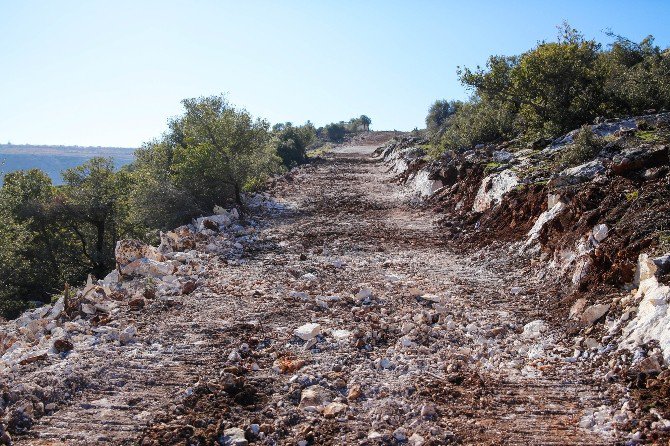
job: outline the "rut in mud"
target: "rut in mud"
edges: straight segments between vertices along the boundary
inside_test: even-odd
[[[258,241],[248,247],[243,264],[213,261],[206,265],[205,283],[192,295],[154,303],[140,312],[127,310],[117,317],[138,327],[137,342],[123,346],[104,345],[78,354],[73,367],[94,372],[94,378],[74,389],[67,403],[40,419],[16,444],[50,445],[117,444],[215,444],[227,431],[229,444],[236,444],[231,428],[242,428],[251,443],[337,445],[362,444],[565,444],[610,444],[616,440],[578,427],[584,413],[609,403],[584,364],[565,361],[572,353],[571,344],[557,327],[541,323],[523,328],[527,323],[544,318],[553,292],[532,276],[523,262],[508,258],[505,251],[484,250],[456,255],[436,228],[436,215],[416,207],[401,186],[391,183],[384,164],[350,148],[298,169],[275,186],[272,194],[285,208],[277,215],[257,215],[264,225]],[[299,340],[293,330],[307,323],[319,324],[321,334],[312,341]]]

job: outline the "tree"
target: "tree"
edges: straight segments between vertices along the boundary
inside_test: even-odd
[[[174,119],[169,124],[169,129],[162,139],[149,144],[138,153],[137,169],[141,174],[167,181],[176,190],[185,192],[200,210],[211,211],[213,205],[231,203],[242,205],[242,191],[255,185],[279,169],[280,161],[272,144],[268,123],[263,120],[255,119],[246,111],[233,108],[222,95],[182,100],[185,111],[184,115]]]
[[[342,142],[347,131],[344,123],[332,123],[327,125],[324,127],[326,139],[332,142]]]
[[[40,170],[34,169],[26,171],[17,171],[7,174],[4,179],[4,184],[0,190],[0,314],[6,317],[13,317],[25,308],[30,301],[48,301],[50,295],[62,289],[62,285],[67,282],[74,283],[84,279],[88,268],[83,260],[74,235],[62,224],[57,207],[63,198],[53,186],[48,176]]]
[[[459,101],[437,100],[430,108],[425,121],[428,132],[433,136],[437,135],[443,129],[449,118],[453,116],[462,105],[463,103]]]
[[[639,44],[609,31],[608,35],[616,39],[610,46],[610,50],[601,54],[599,69],[606,74],[605,91],[607,97],[609,114],[640,114],[649,109],[660,110],[670,108],[670,49],[663,50],[654,44],[654,36],[647,36]]]
[[[364,115],[361,115],[359,119],[365,130],[365,131],[369,131],[369,127],[372,121],[371,120],[368,116]]]
[[[120,172],[116,174],[112,158],[95,157],[81,165],[64,171],[62,175],[65,184],[63,188],[63,199],[58,208],[63,222],[78,238],[82,255],[89,261],[92,272],[98,277],[102,277],[114,267],[114,249],[116,241],[130,232],[123,224],[127,219],[127,194],[131,188],[129,176]]]

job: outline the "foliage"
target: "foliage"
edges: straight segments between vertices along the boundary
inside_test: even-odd
[[[273,128],[273,133],[277,155],[282,159],[283,166],[290,168],[303,163],[307,161],[306,148],[316,139],[316,131],[313,125],[309,122],[302,126],[294,126],[289,122],[282,124],[276,124]]]
[[[463,150],[479,144],[499,140],[512,135],[514,115],[505,106],[496,106],[491,102],[485,102],[480,100],[465,103],[459,107],[457,112],[450,117],[441,131],[437,144],[433,146],[431,151],[435,156],[446,149],[455,150]]]
[[[316,136],[322,141],[337,143],[341,143],[347,134],[351,134],[363,131],[369,131],[369,128],[372,121],[367,115],[362,115],[359,117],[351,118],[348,122],[342,121],[335,123],[331,123],[316,130]]]
[[[610,50],[602,54],[600,60],[600,69],[606,72],[605,89],[610,112],[630,114],[642,114],[648,109],[660,110],[670,108],[670,49],[661,50],[658,46],[654,46],[654,36],[648,36],[639,43],[635,43],[621,36],[609,33],[616,40],[610,46]]]
[[[149,142],[136,152],[136,162],[116,172],[111,159],[94,158],[79,166],[63,172],[64,186],[54,187],[48,176],[39,170],[17,171],[6,175],[0,191],[0,315],[13,318],[35,301],[47,302],[67,284],[82,283],[90,272],[100,278],[114,267],[114,249],[117,239],[146,237],[160,229],[170,229],[187,222],[193,217],[210,212],[215,204],[242,204],[242,191],[256,187],[270,175],[281,170],[282,160],[288,167],[305,160],[305,150],[314,138],[315,130],[310,123],[297,127],[286,123],[270,133],[267,121],[252,118],[248,112],[234,108],[221,96],[183,100],[185,113],[169,122],[168,131],[159,139]]]
[[[79,166],[64,171],[62,175],[66,185],[62,188],[63,200],[59,202],[57,207],[63,224],[77,236],[82,254],[87,260],[95,277],[103,277],[114,265],[114,250],[116,241],[120,238],[132,234],[132,228],[124,223],[128,220],[127,191],[132,188],[130,176],[123,171],[115,173],[113,160],[109,158],[95,157]]]
[[[670,107],[670,49],[660,50],[651,35],[638,44],[611,33],[615,40],[606,50],[593,40],[588,40],[575,29],[564,23],[556,42],[541,42],[533,48],[519,55],[489,57],[485,68],[459,69],[460,81],[473,92],[472,99],[463,104],[444,100],[438,101],[430,108],[426,121],[436,153],[467,148],[480,143],[493,142],[502,137],[522,136],[527,140],[555,137],[601,116],[640,114],[649,109],[661,110]]]
[[[594,133],[589,125],[583,125],[575,136],[572,144],[563,149],[561,157],[561,162],[568,166],[577,166],[593,159],[605,147],[605,140]]]
[[[326,125],[324,129],[325,133],[325,138],[329,141],[338,143],[342,142],[347,132],[347,130],[344,123],[332,123],[327,125]]]
[[[452,117],[463,104],[461,101],[457,101],[437,100],[430,108],[427,116],[425,120],[427,129],[430,135],[433,136],[439,135],[440,131],[445,128],[448,119]]]
[[[365,131],[369,131],[369,127],[372,122],[372,121],[369,117],[365,115],[361,115],[359,118],[359,120]]]
[[[136,178],[143,181],[150,178],[160,180],[154,183],[158,188],[168,183],[171,188],[180,191],[180,201],[187,206],[178,211],[187,216],[190,209],[198,209],[204,212],[211,211],[214,205],[233,204],[242,205],[242,192],[262,178],[279,171],[281,161],[272,142],[267,121],[255,119],[245,110],[239,110],[230,105],[222,95],[183,100],[185,114],[172,120],[169,125],[169,131],[159,140],[146,145],[137,153]],[[145,189],[145,195],[135,197],[140,202],[148,203],[148,195],[159,193]]]
[[[52,185],[51,181],[43,172],[34,169],[26,171],[15,171],[4,176],[4,184],[0,191],[0,314],[7,317],[25,308],[28,302],[33,301],[48,300],[49,295],[58,291],[60,285],[68,281],[84,280],[86,269],[74,234],[62,224],[57,207],[64,199]]]

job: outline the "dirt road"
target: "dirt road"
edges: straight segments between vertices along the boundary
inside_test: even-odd
[[[410,196],[399,186],[392,183],[384,165],[357,149],[348,148],[302,168],[277,185],[273,193],[284,211],[256,216],[263,225],[258,240],[248,245],[242,262],[207,261],[204,284],[193,295],[167,300],[157,300],[140,312],[129,310],[117,316],[119,325],[132,323],[138,328],[137,342],[123,346],[106,344],[83,352],[69,365],[94,376],[74,389],[67,403],[42,419],[17,444],[49,445],[110,444],[209,444],[225,435],[225,444],[245,444],[233,428],[247,430],[247,439],[258,444],[296,445],[411,444],[613,444],[613,439],[577,426],[585,412],[607,404],[588,371],[569,359],[573,350],[548,323],[543,323],[542,283],[530,276],[522,263],[509,260],[503,250],[455,254],[434,228],[435,216],[412,205]],[[295,329],[308,323],[318,324],[319,335],[310,342],[294,336]]]

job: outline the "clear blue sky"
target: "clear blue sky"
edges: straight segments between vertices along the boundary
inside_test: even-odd
[[[662,47],[670,45],[670,1],[427,1],[356,1],[352,0],[268,1],[122,1],[58,1],[0,0],[0,142],[136,146],[164,132],[167,118],[180,113],[180,99],[225,92],[233,103],[271,121],[314,122],[317,126],[365,113],[373,119],[373,129],[409,129],[422,126],[427,108],[437,98],[465,98],[468,94],[457,82],[456,67],[482,65],[490,54],[517,54],[541,40],[554,40],[557,26],[565,19],[591,39],[609,41],[602,31],[609,28],[636,41],[651,33]]]

